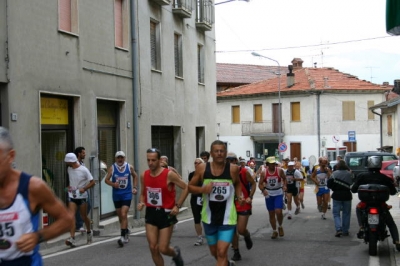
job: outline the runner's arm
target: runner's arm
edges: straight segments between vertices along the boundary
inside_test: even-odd
[[[30,208],[32,213],[37,214],[41,209],[56,220],[50,224],[50,225],[36,232],[24,234],[16,241],[17,248],[23,252],[28,252],[34,249],[37,244],[42,241],[46,241],[56,237],[69,230],[74,222],[74,216],[55,195],[44,181],[37,177],[31,177],[29,184],[29,194]]]

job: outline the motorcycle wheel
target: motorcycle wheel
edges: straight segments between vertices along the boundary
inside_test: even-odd
[[[376,232],[369,232],[369,255],[372,256],[376,256],[377,254],[377,247],[378,237]]]

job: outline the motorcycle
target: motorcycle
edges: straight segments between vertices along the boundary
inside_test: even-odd
[[[364,242],[369,244],[369,255],[373,256],[377,255],[377,245],[378,241],[383,241],[389,236],[386,227],[386,214],[390,211],[386,202],[389,198],[390,194],[388,187],[383,185],[375,184],[367,184],[365,185],[360,185],[358,189],[358,196],[361,201],[357,207],[361,209],[361,217],[362,225],[364,229]]]

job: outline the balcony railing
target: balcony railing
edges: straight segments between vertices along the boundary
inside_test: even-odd
[[[192,6],[193,0],[174,0],[173,5],[173,10],[172,8],[173,13],[183,18],[190,18],[192,13]]]
[[[196,25],[197,29],[204,31],[210,31],[212,28],[212,26],[214,18],[214,5],[212,1],[210,0],[197,0],[196,17]]]
[[[160,5],[167,5],[171,4],[171,0],[148,0],[150,1]]]
[[[242,136],[268,136],[275,135],[279,133],[279,127],[277,122],[275,121],[269,120],[265,120],[261,122],[246,121],[242,121],[241,123],[242,127]],[[284,134],[284,122],[282,119],[282,127],[281,134]]]

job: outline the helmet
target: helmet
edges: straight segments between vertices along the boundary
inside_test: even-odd
[[[380,169],[382,166],[382,157],[380,156],[370,156],[368,159],[367,167],[371,169],[371,168],[374,169]]]

